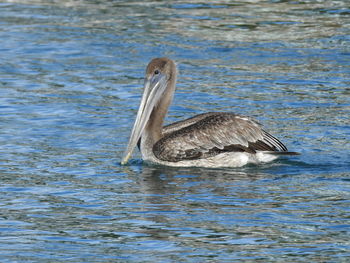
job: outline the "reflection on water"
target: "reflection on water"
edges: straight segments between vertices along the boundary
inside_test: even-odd
[[[350,12],[347,1],[222,1],[211,3],[200,1],[36,1],[6,1],[0,4],[0,52],[0,193],[0,254],[4,262],[22,261],[89,262],[109,261],[128,262],[276,261],[345,261],[349,256],[349,140],[350,115],[349,92],[349,38]],[[167,55],[177,61],[180,73],[177,90],[167,121],[172,122],[206,111],[229,111],[254,116],[293,150],[302,152],[301,156],[283,159],[270,164],[231,169],[168,168],[143,164],[138,153],[125,168],[119,165],[141,95],[144,69],[150,58]]]

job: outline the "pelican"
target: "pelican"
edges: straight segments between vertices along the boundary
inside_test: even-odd
[[[168,166],[187,167],[195,166],[212,168],[219,167],[240,167],[250,163],[258,164],[273,161],[281,155],[297,155],[298,153],[288,151],[285,145],[276,138],[264,130],[260,124],[252,118],[232,113],[218,112],[211,112],[197,115],[191,118],[168,125],[163,127],[163,122],[174,95],[177,75],[176,65],[171,59],[163,57],[151,60],[146,69],[146,74],[144,84],[144,89],[141,101],[127,147],[121,163],[123,165],[127,163],[136,145],[139,147],[143,160],[149,162]]]

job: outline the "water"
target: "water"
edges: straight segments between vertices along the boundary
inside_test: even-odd
[[[218,1],[214,3],[195,1],[37,1],[3,1],[0,6],[0,254],[2,262],[229,262],[237,261],[266,262],[346,262],[350,260],[350,161],[350,66],[350,12],[348,1]],[[291,149],[303,155],[264,165],[231,169],[167,168],[143,164],[136,152],[128,166],[120,166],[120,159],[124,150],[140,99],[145,66],[152,57],[168,56],[177,61],[180,72],[177,92],[166,122],[177,121],[205,111],[231,111],[255,117]]]

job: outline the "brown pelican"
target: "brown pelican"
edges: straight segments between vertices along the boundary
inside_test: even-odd
[[[176,64],[170,58],[154,58],[147,66],[142,98],[126,151],[121,163],[126,164],[137,144],[139,147],[143,160],[163,165],[187,167],[191,166],[206,167],[239,167],[249,163],[259,163],[272,161],[280,155],[295,155],[299,153],[288,151],[286,147],[276,138],[262,129],[261,125],[252,118],[232,113],[212,112],[202,114],[163,127],[163,122],[174,94],[177,74]]]

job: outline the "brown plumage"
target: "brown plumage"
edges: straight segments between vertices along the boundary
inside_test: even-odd
[[[163,121],[174,93],[176,80],[176,67],[174,62],[167,58],[158,58],[153,60],[147,65],[144,92],[126,153],[122,163],[126,163],[131,154],[134,147],[138,144],[144,160],[171,166],[202,166],[209,167],[232,166],[241,166],[248,163],[256,163],[270,161],[276,158],[276,155],[283,154],[295,155],[295,152],[289,152],[282,142],[264,130],[260,124],[252,118],[232,113],[216,112],[205,113],[163,127]]]
[[[276,138],[262,129],[260,124],[250,118],[232,113],[216,112],[212,112],[196,116],[190,119],[176,123],[179,129],[175,129],[174,124],[164,127],[164,134],[162,138],[154,144],[153,151],[156,157],[163,161],[176,162],[183,160],[189,160],[212,157],[214,155],[226,152],[246,152],[254,155],[258,151],[263,151],[279,153],[288,151],[286,147]],[[189,123],[186,127],[185,123]],[[172,130],[170,133],[168,129]]]

